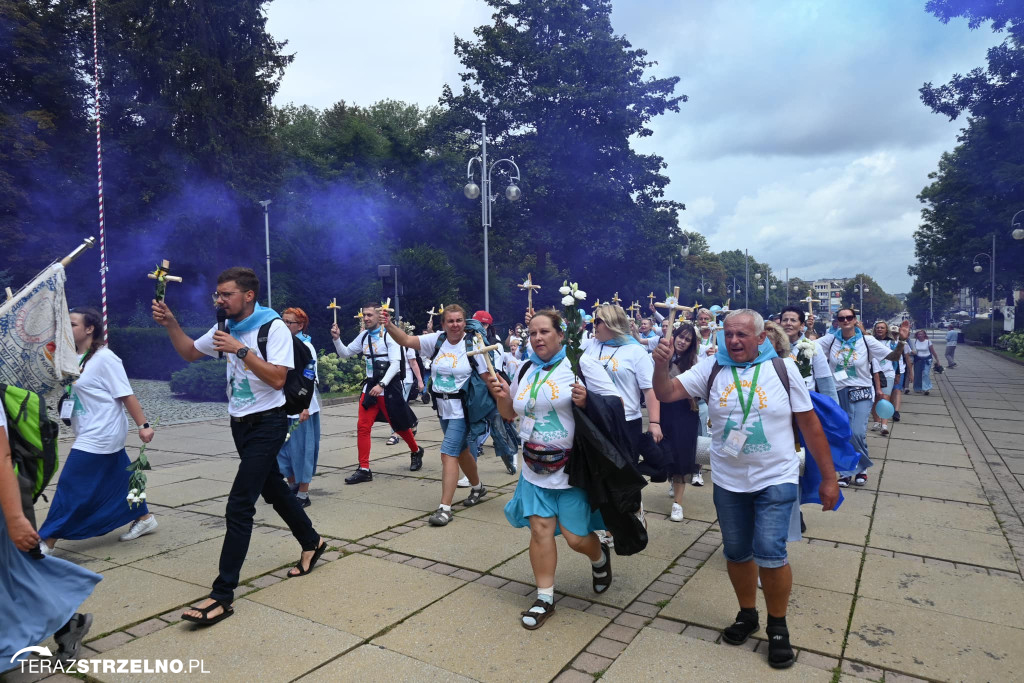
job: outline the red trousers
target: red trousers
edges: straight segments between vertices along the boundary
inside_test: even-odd
[[[369,459],[371,444],[371,431],[379,411],[390,422],[383,395],[376,400],[371,408],[365,408],[360,400],[358,413],[357,432],[357,444],[359,467],[365,469],[369,469]],[[409,446],[411,453],[416,453],[419,449],[411,428],[396,433]]]

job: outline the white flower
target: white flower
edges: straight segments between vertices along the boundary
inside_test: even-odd
[[[576,290],[574,293],[575,298],[579,300],[583,300],[586,299],[586,292],[583,290]]]
[[[567,286],[563,286],[559,288],[559,294],[564,295],[562,296],[568,295],[572,292],[571,288]]]
[[[567,295],[562,298],[561,302],[563,306],[572,306],[575,300],[573,296]]]
[[[130,490],[130,494],[134,495],[133,496],[139,492],[137,488],[133,488]]]
[[[813,359],[814,355],[815,355],[813,349],[806,349],[802,351],[802,355],[807,359],[809,360]]]
[[[141,500],[146,500],[147,496],[148,495],[144,492],[140,494],[139,493],[138,499]]]
[[[134,498],[133,494],[129,493],[126,497],[126,500],[130,501]]]

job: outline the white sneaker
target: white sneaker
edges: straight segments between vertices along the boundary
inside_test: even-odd
[[[598,537],[601,544],[610,549],[614,549],[614,538],[608,534],[606,530],[598,530],[594,533],[596,533]]]
[[[701,472],[696,472],[698,473],[693,474],[691,478],[691,485],[699,487],[704,485],[704,481]]]
[[[684,518],[684,514],[683,507],[677,503],[673,503],[669,519],[674,522],[682,522]]]
[[[641,501],[639,509],[635,514],[636,518],[643,524],[645,531],[647,528],[647,524],[645,516],[645,512]]]
[[[669,482],[669,486],[667,492],[669,497],[670,497],[674,498],[675,494],[674,489],[672,482]]]
[[[881,424],[878,422],[874,422],[871,426],[871,431],[878,432],[881,428]]]
[[[133,540],[141,536],[155,531],[158,526],[155,516],[151,516],[143,520],[137,520],[132,523],[128,531],[118,537],[120,541],[128,541]]]
[[[458,480],[457,485],[458,488],[466,488],[471,487],[470,483],[467,476],[464,476]]]

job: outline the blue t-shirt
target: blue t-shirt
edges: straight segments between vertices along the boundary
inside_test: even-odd
[[[956,346],[958,338],[958,330],[952,329],[947,332],[946,337],[946,342],[947,346]]]

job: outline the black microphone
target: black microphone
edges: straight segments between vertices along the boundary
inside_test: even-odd
[[[222,307],[217,307],[217,325],[219,331],[226,331],[226,321],[227,317],[225,309]],[[222,359],[224,356],[223,351],[220,351],[218,357]]]

